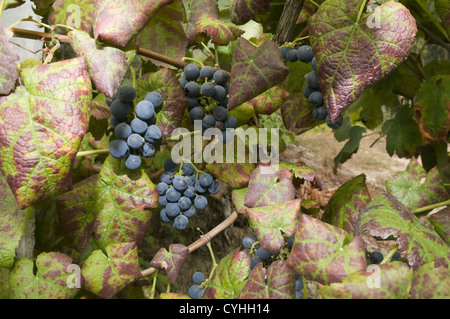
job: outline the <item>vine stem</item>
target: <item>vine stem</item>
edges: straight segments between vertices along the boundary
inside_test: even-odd
[[[365,8],[368,1],[369,0],[364,0],[359,10],[356,22],[356,24],[358,24],[363,13],[364,9]]]
[[[209,276],[208,281],[210,281],[214,273],[214,272],[218,265],[216,262],[213,250],[211,245],[209,241],[206,245],[207,246],[211,256],[213,265]]]
[[[448,199],[448,200],[434,204],[418,208],[411,211],[411,213],[415,214],[419,213],[436,208],[444,206],[450,205],[450,199]]]
[[[3,11],[6,1],[7,0],[1,0],[0,7],[0,18],[1,16],[1,15]]]
[[[95,150],[83,151],[79,152],[76,154],[76,158],[80,158],[81,157],[93,155],[102,154],[109,152],[109,149],[98,149],[100,150]]]
[[[210,231],[206,234],[201,236],[198,240],[188,246],[189,254],[201,247],[209,243],[210,243],[211,239],[233,224],[239,215],[235,210],[231,215]],[[148,276],[154,273],[158,269],[151,267],[146,269],[141,272],[142,277]]]
[[[384,258],[380,263],[381,264],[385,264],[389,262],[394,254],[395,254],[396,251],[397,253],[398,245],[399,244],[394,245],[393,247]]]

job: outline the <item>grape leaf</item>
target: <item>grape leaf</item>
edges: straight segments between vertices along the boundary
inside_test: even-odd
[[[253,269],[250,275],[240,293],[237,299],[294,299],[295,295],[295,277],[293,272],[289,269],[284,260],[282,261],[277,260],[271,263],[267,269],[263,268],[263,263],[258,263]]]
[[[234,25],[215,18],[210,17],[206,14],[201,14],[198,18],[194,26],[194,30],[197,34],[201,33],[205,33],[206,35],[211,37],[211,43],[221,46],[227,46],[230,42],[235,40],[245,32]]]
[[[447,35],[450,35],[450,8],[449,8],[447,0],[436,0],[435,2],[436,12],[439,16],[441,19],[447,33]]]
[[[312,113],[314,108],[310,105],[308,101],[302,94],[298,93],[290,93],[288,98],[281,108],[281,114],[284,126],[290,131],[296,133],[296,134],[301,132],[301,128],[306,128],[313,127],[319,122],[315,120]]]
[[[415,20],[407,8],[397,2],[391,1],[381,4],[374,13],[365,14],[357,21],[360,7],[366,3],[358,0],[330,0],[323,3],[315,14],[308,21],[308,27],[310,34],[310,42],[318,62],[319,79],[325,102],[331,120],[335,121],[341,114],[366,88],[380,80],[396,68],[403,60],[407,58],[414,42],[417,29]],[[371,15],[377,15],[379,24],[371,25]]]
[[[285,237],[293,236],[294,235],[298,225],[298,218],[301,206],[302,199],[295,199],[295,200],[267,206],[251,208],[247,208],[246,212],[250,220],[250,224],[263,248],[269,251],[279,251],[285,244]]]
[[[94,237],[100,246],[104,247],[110,244],[131,241],[141,243],[150,218],[150,212],[144,209],[157,207],[158,191],[145,172],[128,170],[124,164],[125,160],[118,160],[109,156],[103,165],[101,172],[97,175],[93,175],[87,179],[75,185],[73,190],[62,195],[57,200],[57,204],[60,222],[60,226],[69,242],[75,247],[81,249],[87,244],[90,234],[94,231]]]
[[[348,181],[337,189],[330,199],[325,209],[321,220],[328,223],[343,229],[349,233],[353,233],[361,210],[371,201],[370,194],[366,184],[366,178],[365,174],[361,174]]]
[[[282,57],[279,49],[275,42],[271,40],[267,40],[258,47],[256,47],[244,38],[240,37],[234,50],[231,73],[231,78],[228,109],[231,110],[241,104],[255,97],[284,80],[289,72]]]
[[[222,259],[215,270],[211,280],[207,282],[203,297],[207,299],[233,299],[237,298],[245,283],[245,279],[247,278],[250,267],[250,253],[246,250],[241,251],[237,248]]]
[[[84,56],[87,62],[89,73],[97,89],[105,95],[108,99],[112,100],[122,82],[125,75],[136,53],[135,48],[128,48],[124,51],[113,47],[99,45],[85,31],[69,31],[69,41],[78,56]]]
[[[72,264],[72,258],[62,253],[54,252],[47,253],[43,252],[37,256],[35,266],[37,270],[36,275],[34,271],[34,264],[33,260],[26,258],[22,258],[15,263],[10,273],[10,299],[72,299],[79,290],[78,288],[69,288],[67,283],[69,278],[73,273],[68,270],[68,266]]]
[[[233,189],[232,192],[232,202],[233,202],[237,212],[240,213],[246,213],[246,208],[244,204],[245,197],[248,190],[247,186],[243,188],[237,189]]]
[[[189,250],[187,246],[180,244],[171,244],[168,252],[165,248],[161,248],[155,255],[150,263],[151,266],[161,270],[164,269],[171,283],[174,284],[189,253]]]
[[[269,115],[273,113],[279,109],[286,101],[289,96],[289,92],[277,86],[274,86],[268,90],[245,103],[250,103],[254,108],[256,113],[259,114]]]
[[[233,188],[240,188],[245,186],[249,183],[250,177],[252,173],[255,168],[255,164],[251,163],[214,163],[216,162],[206,165],[208,172],[218,179],[229,185]]]
[[[8,9],[17,7],[25,3],[25,1],[23,0],[6,0],[3,10],[7,10]]]
[[[356,153],[357,152],[364,133],[366,132],[366,128],[365,128],[361,126],[353,126],[350,130],[349,134],[350,134],[349,140],[347,141],[339,153],[334,159],[335,164],[343,163],[345,162],[352,157],[352,155]]]
[[[417,92],[414,102],[415,102],[414,106],[415,118],[418,123],[422,137],[422,144],[424,145],[442,143],[447,143],[447,138],[450,127],[450,75],[437,75],[426,80]]]
[[[428,216],[428,218],[435,230],[444,241],[449,245],[450,245],[450,208],[446,208],[439,211]]]
[[[366,269],[366,263],[363,240],[358,236],[354,236],[351,241],[344,245],[349,235],[347,232],[337,227],[325,223],[318,219],[309,216],[301,213],[299,225],[295,234],[295,238],[292,250],[287,262],[290,267],[300,276],[305,276],[326,285],[333,282],[339,282],[352,273],[361,270]]]
[[[29,206],[55,197],[61,192],[66,191],[71,188],[70,168],[84,134],[87,130],[89,119],[89,111],[91,104],[91,83],[84,58],[77,58],[55,63],[25,68],[20,71],[23,85],[8,96],[0,98],[0,169],[7,180],[16,198],[19,208],[23,209]]]
[[[295,188],[291,180],[292,173],[286,168],[277,168],[274,166],[267,166],[260,164],[251,174],[246,196],[244,201],[244,205],[250,208],[257,207],[266,206],[284,202],[294,200],[295,196]]]
[[[450,269],[447,267],[436,267],[432,261],[421,266],[418,270],[414,272],[414,275],[411,286],[410,299],[450,299],[450,292],[448,288],[449,287]]]
[[[94,0],[94,35],[96,40],[100,37],[118,46],[123,47],[127,45],[131,38],[135,37],[156,14],[161,8],[173,2],[173,0],[122,0],[118,1],[114,0]]]
[[[332,283],[319,289],[319,294],[326,299],[407,299],[413,275],[413,271],[404,263],[400,262],[391,262],[390,264],[372,265],[376,267],[359,271],[349,275],[340,283]]]
[[[255,116],[255,110],[253,106],[253,105],[248,102],[246,102],[236,107],[232,110],[228,112],[228,114],[234,116],[238,121],[238,127],[243,125],[245,124],[251,119]]]
[[[13,32],[8,29],[7,27],[0,23],[0,95],[7,95],[14,89],[16,80],[18,79],[18,75],[16,61],[18,63],[19,57],[15,50],[13,46],[8,40],[13,36]]]
[[[140,97],[144,97],[148,92],[153,91],[159,92],[163,96],[164,103],[161,110],[158,112],[156,124],[161,129],[163,141],[169,136],[175,128],[179,127],[188,104],[185,94],[181,87],[176,75],[169,69],[165,68],[157,71],[149,76],[148,80],[138,80],[138,93]]]
[[[135,242],[129,243],[112,244],[105,247],[105,253],[100,249],[93,251],[83,264],[81,271],[85,281],[83,288],[103,298],[109,299],[119,292],[119,290],[142,276],[140,270],[137,247]]]
[[[386,182],[386,191],[392,195],[404,205],[412,210],[443,201],[449,198],[449,196],[443,182],[440,177],[437,167],[432,169],[427,173],[414,157],[409,163],[405,171],[399,172],[389,178]]]
[[[402,258],[408,260],[409,265],[415,270],[423,264],[428,262],[435,261],[437,265],[448,265],[450,258],[450,251],[449,247],[439,236],[433,229],[421,223],[416,216],[411,213],[407,208],[393,196],[389,194],[382,194],[373,200],[361,211],[359,220],[355,228],[355,235],[366,234],[370,236],[386,239],[390,236],[394,236],[398,245],[398,249]]]
[[[160,299],[191,299],[188,295],[179,293],[169,292],[167,293],[162,293],[159,295]]]
[[[310,182],[313,187],[318,188],[322,190],[323,184],[320,178],[316,172],[310,167],[304,163],[300,161],[295,163],[292,163],[281,161],[279,166],[289,170],[293,175],[293,177],[302,180],[302,182],[306,181]]]
[[[52,12],[49,16],[49,20],[54,24],[59,24],[66,25],[73,28],[80,29],[88,33],[91,33],[93,24],[93,14],[94,0],[68,0],[56,0],[53,4],[53,8]]]
[[[231,21],[236,24],[241,25],[246,23],[251,20],[258,22],[262,22],[261,21],[264,17],[269,14],[270,10],[270,0],[231,0],[230,2],[229,13]]]

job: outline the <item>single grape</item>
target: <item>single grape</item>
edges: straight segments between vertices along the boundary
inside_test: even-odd
[[[206,197],[202,195],[198,195],[194,200],[194,205],[197,209],[201,210],[206,208],[208,204],[207,198]]]
[[[321,106],[313,109],[313,116],[316,120],[321,121],[327,120],[326,119],[328,114],[325,106]]]
[[[336,120],[334,121],[336,122],[331,122],[329,115],[327,115],[326,120],[327,125],[332,129],[337,129],[341,127],[343,123],[344,120],[342,115]]]
[[[176,230],[184,230],[187,228],[189,221],[188,217],[187,217],[184,215],[179,215],[174,219],[173,226]]]
[[[255,255],[251,259],[250,269],[252,269],[258,264],[263,262],[263,261],[260,257]]]
[[[237,118],[232,115],[228,115],[228,117],[226,121],[225,122],[225,127],[231,129],[235,129],[237,127],[238,123]]]
[[[397,250],[393,255],[390,261],[393,262],[391,261],[396,261],[400,260],[401,256],[401,255]]]
[[[184,90],[185,85],[189,82],[185,77],[181,77],[179,80],[179,82],[183,90]]]
[[[155,114],[154,106],[151,102],[146,100],[143,100],[138,103],[137,104],[135,110],[136,116],[140,119],[144,121],[146,121],[152,118]]]
[[[164,161],[163,165],[164,169],[169,172],[175,172],[177,170],[178,166],[179,165],[170,158],[168,158]]]
[[[303,288],[303,279],[301,277],[297,277],[299,278],[296,278],[295,285],[295,290],[298,291],[302,290]]]
[[[158,201],[160,205],[165,206],[168,204],[167,198],[164,194],[163,196],[159,196]]]
[[[255,256],[259,256],[262,260],[267,260],[271,257],[272,253],[269,251],[265,249],[261,246],[255,252]]]
[[[127,157],[130,151],[128,144],[124,140],[120,139],[111,142],[109,146],[109,152],[111,156],[117,159],[121,159]]]
[[[228,97],[225,97],[225,98],[219,101],[219,103],[220,105],[225,107],[226,108],[227,108],[228,102],[229,101]]]
[[[284,46],[280,48],[280,52],[284,60],[285,59],[286,61],[286,54],[288,50],[288,47]]]
[[[208,79],[208,80],[212,79],[215,71],[214,71],[213,67],[206,65],[207,66],[203,66],[200,70],[200,78],[204,79]]]
[[[199,67],[195,64],[194,63],[190,63],[185,66],[183,70],[185,78],[190,81],[194,81],[198,79],[200,75],[200,71]]]
[[[371,258],[370,257],[371,261],[374,264],[380,264],[384,257],[382,253],[378,251],[374,251],[370,254]]]
[[[248,235],[244,237],[242,242],[244,247],[248,249],[251,249],[254,243],[255,244],[257,242],[257,238],[255,236],[251,235]]]
[[[312,72],[308,73],[306,78],[307,84],[311,89],[315,89],[320,90],[319,80],[317,71],[310,71]]]
[[[159,141],[162,137],[162,133],[158,126],[153,124],[153,125],[148,126],[147,130],[144,136],[145,140],[150,143],[154,143]]]
[[[168,184],[164,182],[161,182],[157,184],[157,187],[156,185],[158,191],[161,196],[166,194],[166,192],[169,188],[169,185]]]
[[[138,118],[134,118],[131,122],[130,124],[131,130],[135,133],[142,135],[143,134],[147,131],[148,127],[147,123],[144,121]]]
[[[145,97],[145,100],[147,100],[151,102],[153,104],[154,108],[158,108],[162,105],[163,101],[163,98],[161,94],[155,91],[150,91],[152,92],[147,93]]]
[[[178,200],[178,204],[181,210],[184,211],[188,210],[191,205],[191,199],[187,197],[183,196]]]
[[[226,71],[222,70],[218,70],[214,73],[213,77],[213,81],[214,80],[216,84],[223,86],[228,82],[229,77]]]
[[[202,120],[202,126],[203,130],[214,127],[216,122],[215,118],[212,115],[208,114],[204,116]]]
[[[317,71],[317,61],[316,57],[313,57],[312,62],[311,60],[311,65],[314,71]]]
[[[190,118],[192,121],[197,120],[202,120],[205,114],[202,107],[198,106],[193,108],[192,108],[190,112],[189,111],[190,117]]]
[[[197,192],[198,193],[203,194],[207,192],[207,190],[203,188],[200,184],[198,178],[195,183],[195,188]]]
[[[206,83],[203,83],[200,90],[202,95],[209,97],[214,97],[216,93],[215,87],[213,83],[209,82],[204,82]]]
[[[296,291],[295,294],[295,298],[298,299],[302,299],[303,295],[303,293],[299,291]]]
[[[169,217],[167,216],[165,208],[163,208],[160,212],[160,220],[163,222],[167,223],[171,221]]]
[[[142,149],[142,156],[146,158],[151,157],[156,153],[156,149],[154,145],[150,143],[146,142],[145,142]]]
[[[195,187],[195,184],[197,180],[197,177],[195,173],[193,174],[188,176],[188,186],[192,186]]]
[[[215,107],[212,114],[216,120],[217,121],[223,121],[223,122],[227,120],[228,114],[227,109],[224,107],[219,105]]]
[[[287,244],[290,250],[291,248],[292,250],[293,244],[294,246],[295,237],[293,236],[289,236],[287,240]]]
[[[195,170],[193,165],[190,163],[184,163],[181,168],[181,170],[184,174],[189,176],[193,174],[194,174]]]
[[[289,48],[286,53],[286,60],[290,62],[296,62],[298,59],[297,54],[297,50],[293,48]]]
[[[138,149],[142,147],[144,143],[144,139],[141,135],[134,133],[127,138],[127,143],[131,150],[132,149]]]
[[[190,81],[192,82],[189,82],[185,85],[184,90],[187,95],[191,97],[198,97],[200,94],[200,87],[198,83],[196,82]]]
[[[220,85],[217,85],[214,87],[215,91],[215,98],[217,101],[221,101],[226,98],[227,93],[225,88],[224,87]]]
[[[160,181],[163,182],[167,183],[168,185],[172,185],[172,181],[173,183],[174,176],[172,172],[166,172],[168,171],[164,172],[160,175]]]
[[[188,209],[183,212],[182,214],[189,218],[193,216],[194,215],[196,211],[195,207],[191,205]]]
[[[187,189],[188,185],[187,177],[179,175],[175,177],[173,181],[173,189],[174,187],[177,191],[182,192]]]
[[[314,107],[318,107],[322,105],[323,105],[324,101],[322,93],[318,91],[313,91],[309,96],[308,100],[311,106],[312,105]]]
[[[208,192],[211,194],[215,194],[219,193],[220,189],[220,183],[216,181],[214,181],[208,188]]]
[[[133,86],[129,85],[130,84],[127,84],[120,86],[116,94],[117,98],[125,102],[130,103],[135,99],[136,95],[136,91]]]
[[[142,160],[140,156],[131,154],[132,155],[129,155],[125,162],[125,166],[130,170],[134,170],[139,168],[142,162]]]
[[[111,104],[111,114],[116,118],[117,118],[121,119],[126,118],[130,111],[130,104],[119,99],[115,99]]]
[[[197,285],[193,285],[189,288],[188,293],[189,297],[193,299],[200,299],[203,293],[203,290]]]
[[[174,188],[172,187],[173,188],[169,188],[166,192],[166,197],[168,201],[168,202],[177,203],[181,196],[181,193]]]
[[[188,186],[186,190],[183,192],[183,196],[187,197],[191,199],[195,198],[196,192],[195,187],[193,186]]]
[[[113,115],[110,116],[110,121],[112,126],[115,127],[121,123],[125,122],[126,120],[126,118],[118,118]]]
[[[205,173],[199,177],[199,182],[202,187],[206,189],[207,188],[212,184],[214,180],[212,176],[208,173]]]
[[[200,285],[205,279],[205,275],[201,272],[198,271],[193,273],[192,278],[193,282]]]
[[[299,47],[297,51],[297,58],[302,62],[308,63],[309,62],[314,58],[314,54],[312,50],[312,47],[308,45],[303,45]]]
[[[304,96],[308,99],[311,94],[317,90],[312,89],[308,86],[305,86],[303,90],[303,92]]]
[[[168,203],[165,208],[166,209],[166,213],[169,218],[174,218],[180,214],[180,209],[178,205],[178,203],[174,203],[168,202]]]
[[[115,127],[115,134],[117,138],[122,139],[127,139],[132,133],[132,128],[127,123],[123,122],[122,122]]]

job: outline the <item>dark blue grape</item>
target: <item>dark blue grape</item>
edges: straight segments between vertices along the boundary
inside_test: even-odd
[[[248,235],[244,237],[242,242],[244,247],[248,249],[251,249],[254,243],[255,244],[257,242],[257,238],[255,236],[251,235]]]
[[[196,97],[191,97],[187,96],[186,99],[187,97],[188,105],[188,111],[190,111],[193,107],[198,106],[199,106],[199,99]]]
[[[207,82],[203,83],[200,90],[203,95],[207,97],[214,97],[216,93],[216,90],[214,84],[210,82]]]
[[[201,297],[203,294],[203,290],[197,285],[192,285],[189,289],[188,294],[190,298],[195,299],[201,299]]]
[[[308,73],[306,77],[307,85],[312,89],[320,90],[320,87],[318,75],[317,71],[310,71],[312,72]]]
[[[322,106],[314,108],[313,113],[314,120],[315,119],[319,121],[323,121],[326,120],[328,114],[325,106]]]
[[[197,82],[190,81],[192,82],[189,82],[185,85],[184,90],[187,95],[191,97],[198,97],[200,94],[200,87]]]
[[[208,173],[205,173],[199,177],[199,182],[202,187],[206,189],[207,188],[212,184],[214,180],[212,176]]]
[[[160,205],[165,206],[169,203],[168,202],[167,199],[165,195],[161,196],[159,196],[158,201]]]
[[[327,125],[332,129],[337,129],[341,127],[343,123],[344,120],[342,115],[337,119],[333,122],[331,122],[329,115],[327,115],[326,120]]]
[[[125,162],[125,166],[130,170],[135,170],[139,168],[142,162],[142,160],[140,156],[131,154],[132,155],[129,155]]]
[[[184,215],[178,215],[175,219],[173,223],[173,227],[177,230],[184,230],[187,228],[189,221],[188,217],[187,217]]]
[[[148,126],[147,130],[144,136],[145,140],[150,143],[155,143],[162,139],[162,133],[159,127],[158,126],[153,124],[153,125]]]
[[[136,95],[136,91],[133,86],[129,85],[130,84],[126,84],[121,86],[120,86],[117,92],[116,97],[121,100],[125,102],[130,103],[135,99]]]
[[[303,90],[303,93],[306,98],[310,98],[309,97],[311,94],[312,93],[316,91],[316,90],[309,88],[311,87],[305,86]]]
[[[296,291],[295,294],[295,298],[298,299],[302,299],[303,295],[303,293],[299,291]]]
[[[214,87],[215,91],[215,98],[217,101],[221,101],[226,98],[227,93],[225,88],[224,87],[220,85],[217,85]]]
[[[145,142],[142,148],[142,156],[146,158],[151,157],[156,153],[156,149],[154,145],[150,143],[146,142]]]
[[[297,50],[293,48],[289,48],[286,53],[286,60],[290,62],[296,62],[298,59],[297,54]]]
[[[173,188],[169,188],[166,192],[166,197],[169,203],[170,202],[177,203],[181,196],[181,193],[177,191],[177,190],[172,187]]]
[[[173,181],[173,186],[177,191],[182,192],[187,189],[188,185],[188,182],[186,177],[181,175],[179,175],[175,177]]]
[[[173,183],[174,176],[172,172],[166,172],[168,171],[164,172],[160,175],[160,181],[163,182],[167,183],[168,185],[172,185],[172,181]]]
[[[194,186],[195,188],[195,184],[197,180],[197,177],[195,173],[193,174],[188,176],[188,186]]]
[[[130,104],[119,99],[115,99],[111,104],[111,114],[116,118],[121,119],[126,118],[130,111]]]
[[[135,110],[136,116],[140,119],[144,121],[150,120],[155,114],[154,106],[151,102],[146,100],[143,100],[138,103],[137,104]]]
[[[199,67],[195,64],[193,63],[189,63],[191,64],[186,65],[183,70],[185,78],[190,81],[194,81],[198,79],[200,75],[200,71]]]
[[[266,260],[270,259],[270,258],[272,254],[271,252],[267,250],[262,247],[260,247],[255,251],[255,255],[260,257],[262,260]]]
[[[195,187],[193,186],[188,186],[186,190],[183,192],[183,196],[187,197],[191,199],[195,198],[196,192]]]
[[[401,256],[401,255],[397,250],[393,255],[390,261],[390,262],[395,261],[396,261],[400,260]]]
[[[228,114],[227,109],[224,107],[219,105],[215,107],[212,114],[216,120],[217,121],[221,121],[223,122],[227,120]]]
[[[180,214],[180,209],[178,205],[178,203],[174,203],[168,202],[166,206],[165,207],[166,213],[169,218],[174,218]]]
[[[295,290],[298,291],[302,290],[303,288],[303,279],[301,277],[297,277],[299,278],[296,278],[295,283]]]
[[[215,194],[219,193],[220,189],[220,183],[216,181],[214,181],[208,188],[208,192],[211,194]]]
[[[313,50],[312,52],[312,47],[308,45],[303,45],[297,49],[297,58],[302,62],[308,63],[309,62],[313,59],[314,55]]]
[[[110,116],[110,121],[112,126],[115,127],[121,123],[125,122],[126,120],[126,118],[118,118],[113,115]]]
[[[293,236],[289,236],[287,240],[287,244],[290,250],[291,248],[292,250],[293,244],[294,246],[295,237]]]
[[[235,129],[237,127],[238,123],[237,119],[233,115],[229,115],[226,121],[225,122],[225,127],[231,129]]]
[[[167,223],[171,221],[171,220],[167,215],[164,207],[160,212],[160,220],[163,222]]]
[[[142,147],[144,143],[144,140],[142,136],[138,134],[134,133],[127,138],[127,143],[131,150],[132,149],[138,149]]]
[[[178,166],[179,165],[170,158],[168,158],[164,161],[163,165],[164,169],[169,172],[175,172],[177,170]]]
[[[145,99],[149,101],[153,104],[154,108],[158,108],[162,105],[163,101],[163,98],[161,94],[155,91],[153,91],[146,94]]]
[[[370,259],[373,265],[374,264],[380,264],[382,260],[383,262],[384,257],[382,253],[378,251],[373,251],[370,255]]]
[[[193,273],[192,278],[193,282],[200,285],[205,279],[205,275],[201,272],[198,271]]]
[[[179,82],[183,90],[184,90],[185,85],[189,82],[185,77],[181,77],[179,80]]]
[[[284,46],[280,48],[280,52],[284,60],[285,59],[286,61],[286,54],[288,50],[288,47]]]
[[[133,132],[141,135],[145,133],[146,132],[148,127],[147,122],[144,121],[138,118],[134,118],[131,122],[130,125],[131,129]]]
[[[132,128],[127,123],[123,122],[122,122],[115,127],[115,134],[117,138],[122,139],[127,139],[132,133]]]
[[[311,60],[311,65],[314,71],[317,71],[317,61],[316,57],[313,57],[312,62]]]
[[[263,261],[260,257],[255,255],[255,256],[252,257],[251,260],[250,268],[253,269],[258,263],[262,263]]]
[[[311,106],[312,105],[314,107],[318,107],[322,105],[323,105],[324,102],[322,93],[318,91],[313,91],[309,96],[308,100]]]
[[[202,195],[198,195],[194,200],[194,205],[197,209],[201,210],[206,208],[208,204],[207,198],[206,197]]]
[[[190,206],[187,210],[182,213],[184,215],[189,218],[193,216],[195,214],[196,210],[194,206]]]
[[[214,80],[216,84],[223,86],[225,86],[228,81],[229,77],[226,71],[222,70],[218,70],[214,73],[213,77],[213,81]]]
[[[119,139],[111,142],[109,146],[109,152],[111,156],[117,159],[121,159],[127,157],[130,151],[128,144],[123,140]]]
[[[208,114],[209,115],[205,115],[202,120],[202,126],[203,130],[214,127],[216,122],[215,118],[212,115]]]
[[[187,197],[183,196],[178,200],[178,204],[181,210],[184,211],[188,210],[191,205],[191,199]]]
[[[211,80],[213,77],[215,70],[214,71],[213,67],[206,65],[207,66],[203,66],[200,70],[200,78],[205,79]]]
[[[203,119],[205,114],[203,108],[199,106],[197,106],[193,108],[189,111],[191,121],[197,120],[201,120]]]
[[[168,184],[164,182],[161,182],[156,185],[158,186],[156,186],[160,196],[165,195],[166,191],[169,189],[169,185]]]
[[[185,175],[189,176],[193,174],[194,174],[195,170],[193,165],[190,163],[184,163],[181,168],[181,170]]]

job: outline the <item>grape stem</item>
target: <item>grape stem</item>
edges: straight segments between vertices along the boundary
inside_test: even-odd
[[[365,2],[364,0],[359,10],[356,22],[356,24],[358,24],[360,20],[363,13],[364,9],[365,8],[368,1],[369,0],[365,0]]]
[[[0,7],[0,18],[1,16],[1,15],[3,11],[6,1],[7,0],[1,0]]]
[[[216,262],[213,250],[211,245],[209,241],[206,245],[207,246],[211,256],[213,265],[209,276],[208,281],[210,281],[218,265]]]
[[[97,149],[99,150],[95,150],[81,151],[76,154],[76,158],[78,158],[86,156],[101,154],[108,153],[109,151],[109,149]]]
[[[412,210],[411,209],[411,213],[415,214],[425,212],[423,211],[431,210],[435,208],[438,208],[444,206],[450,205],[450,199],[448,199],[448,200],[430,205],[422,207]]]
[[[200,61],[194,58],[187,57],[183,57],[182,60],[186,62],[186,61],[190,61],[194,62],[200,66],[200,68],[204,67],[204,64]]]
[[[394,254],[395,254],[396,251],[397,253],[398,248],[398,244],[394,245],[393,247],[384,258],[380,263],[380,265],[383,264],[385,264],[389,262]]]

